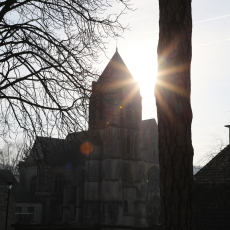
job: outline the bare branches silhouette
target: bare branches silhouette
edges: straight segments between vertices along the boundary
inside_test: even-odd
[[[1,137],[22,131],[31,137],[35,137],[37,135],[50,136],[54,133],[61,137],[69,132],[79,130],[84,127],[87,114],[88,99],[91,93],[91,88],[90,84],[98,75],[93,65],[98,62],[100,53],[105,51],[106,47],[106,39],[120,36],[126,28],[122,26],[118,20],[121,15],[131,7],[128,1],[117,1],[123,8],[119,13],[113,14],[106,11],[113,6],[106,0],[45,0],[41,1],[33,0],[5,0],[0,3],[0,123],[1,127],[0,132]]]

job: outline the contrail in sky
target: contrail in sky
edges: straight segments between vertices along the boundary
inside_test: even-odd
[[[220,43],[226,42],[230,41],[230,38],[227,39],[221,40],[220,40],[207,43],[205,43],[193,46],[193,48],[196,48],[202,46],[207,46]]]
[[[223,18],[230,17],[230,13],[229,15],[226,15],[213,18],[200,21],[196,22],[193,23],[196,24],[205,22],[214,20]]]

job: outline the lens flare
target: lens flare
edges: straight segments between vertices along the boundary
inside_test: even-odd
[[[93,149],[93,146],[90,142],[86,141],[87,142],[83,142],[80,147],[80,150],[82,154],[89,155],[91,152],[92,154]]]

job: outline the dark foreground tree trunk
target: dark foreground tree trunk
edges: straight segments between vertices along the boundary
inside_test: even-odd
[[[191,139],[191,132],[192,112],[190,102],[190,76],[191,54],[191,37],[192,29],[191,6],[191,0],[159,0],[160,12],[160,31],[158,49],[158,76],[155,91],[158,119],[159,145],[159,154],[160,163],[162,211],[163,223],[164,229],[169,230],[187,230],[194,229],[193,198],[194,191],[193,186],[193,149]]]

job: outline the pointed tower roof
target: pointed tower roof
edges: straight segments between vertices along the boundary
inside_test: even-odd
[[[125,64],[117,50],[117,48],[115,53],[106,67],[99,78],[97,82],[98,83],[109,83],[119,81],[124,81],[129,80],[134,81],[133,77]]]

